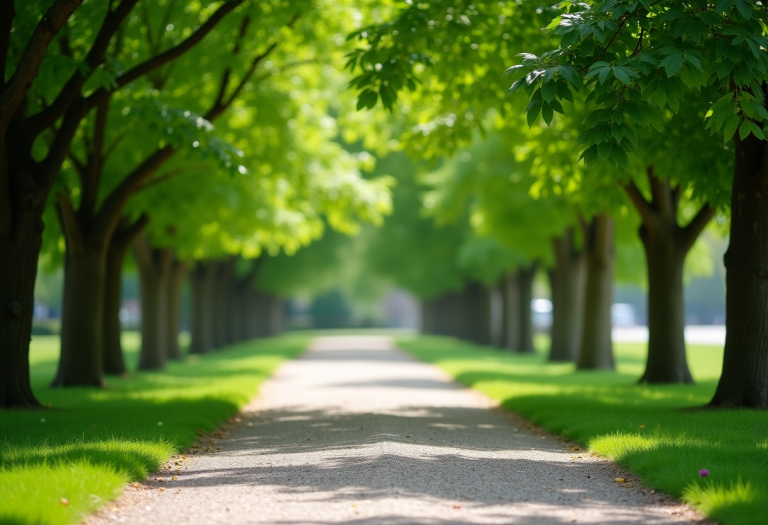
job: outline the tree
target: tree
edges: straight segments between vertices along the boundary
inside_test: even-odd
[[[563,4],[564,13],[549,26],[561,38],[559,50],[541,55],[526,55],[521,68],[527,76],[516,82],[515,89],[525,88],[539,109],[559,101],[559,85],[579,89],[585,84],[595,108],[585,122],[582,134],[583,156],[588,163],[600,159],[628,168],[627,152],[633,150],[635,128],[657,125],[664,120],[663,109],[677,110],[682,99],[703,85],[714,84],[721,89],[720,97],[709,109],[708,127],[727,141],[733,139],[735,159],[731,207],[731,236],[727,257],[727,332],[723,373],[711,406],[765,408],[768,404],[768,344],[763,336],[768,301],[761,267],[768,258],[768,244],[763,233],[768,220],[763,192],[768,176],[765,166],[765,136],[759,124],[768,118],[764,96],[768,59],[763,49],[767,42],[764,26],[767,14],[751,1],[724,1],[710,6],[671,1],[660,3],[597,2],[577,5]],[[698,182],[706,184],[704,176]]]
[[[1,49],[3,80],[0,95],[0,241],[2,245],[0,299],[8,313],[0,318],[0,346],[3,350],[3,379],[0,394],[0,407],[35,406],[37,402],[29,389],[28,370],[28,348],[31,325],[34,282],[43,229],[41,220],[45,203],[82,121],[92,109],[100,105],[116,90],[126,86],[192,48],[228,14],[240,5],[241,1],[229,1],[211,9],[201,9],[188,34],[175,46],[144,61],[125,63],[116,74],[112,74],[114,63],[106,60],[109,50],[138,0],[123,0],[118,5],[90,3],[79,10],[81,1],[57,0],[44,12],[45,3],[26,2],[18,13],[13,2],[3,2]],[[56,130],[48,147],[42,147],[38,138],[48,136],[52,128]],[[69,59],[74,43],[80,43],[80,59]],[[81,17],[86,23],[79,25],[70,17],[76,10]],[[60,54],[53,50],[51,43],[58,39]],[[63,57],[63,60],[43,60],[49,57]],[[95,330],[88,326],[83,328],[87,334]],[[75,368],[77,364],[67,363],[65,368]],[[100,356],[93,356],[93,362],[100,363]],[[104,272],[98,265],[92,270]]]

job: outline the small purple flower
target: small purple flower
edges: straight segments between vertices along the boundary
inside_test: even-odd
[[[701,469],[699,472],[700,477],[708,477],[709,475],[709,471],[706,469]]]

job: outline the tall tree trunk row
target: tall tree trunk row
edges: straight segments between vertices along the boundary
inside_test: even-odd
[[[587,269],[583,315],[582,335],[577,365],[577,369],[604,369],[613,370],[615,367],[612,342],[612,323],[611,310],[613,299],[614,253],[613,244],[613,219],[604,213],[594,217],[589,224],[584,224],[584,239]]]

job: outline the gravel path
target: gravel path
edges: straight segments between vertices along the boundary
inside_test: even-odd
[[[194,454],[172,459],[167,469],[151,476],[144,484],[131,486],[122,497],[86,521],[90,524],[122,523],[225,524],[484,524],[488,523],[541,524],[666,524],[696,521],[700,518],[687,508],[646,490],[607,461],[589,455],[532,427],[520,418],[494,408],[491,402],[478,393],[459,387],[433,366],[417,362],[393,347],[388,337],[319,337],[301,358],[284,364],[273,378],[263,385],[259,397],[228,425],[200,442]],[[623,476],[627,483],[613,481]]]

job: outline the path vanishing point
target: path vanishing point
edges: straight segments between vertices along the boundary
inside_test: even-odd
[[[174,481],[167,473],[155,473],[139,486],[128,487],[123,496],[85,521],[90,525],[114,523],[199,524],[404,524],[415,525],[460,524],[662,524],[704,522],[688,508],[646,489],[612,464],[539,431],[515,415],[504,412],[480,394],[459,386],[434,366],[419,362],[395,348],[388,337],[319,337],[301,358],[283,364],[273,378],[263,384],[258,397],[224,431],[213,450],[185,458]],[[618,476],[628,479],[625,485],[614,481]]]

